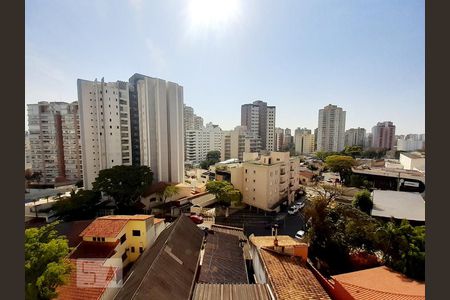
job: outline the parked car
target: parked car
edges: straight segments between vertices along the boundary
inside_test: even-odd
[[[304,230],[300,230],[296,233],[295,238],[300,239],[302,239],[304,237],[305,233],[305,232]]]
[[[203,222],[203,218],[201,216],[194,214],[192,215],[190,215],[190,219],[196,224],[202,224]]]

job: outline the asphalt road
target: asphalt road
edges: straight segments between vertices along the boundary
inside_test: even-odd
[[[278,230],[278,234],[283,235],[288,235],[294,237],[298,230],[304,230],[304,217],[301,211],[294,215],[287,215],[282,222],[281,220]],[[256,225],[246,224],[244,230],[246,235],[248,236],[252,234],[259,236],[264,235],[272,235],[271,228],[266,226],[260,225]]]

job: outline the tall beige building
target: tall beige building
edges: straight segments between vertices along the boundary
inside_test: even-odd
[[[62,102],[48,102],[42,101],[37,104],[28,104],[29,140],[29,150],[30,160],[33,171],[38,172],[42,172],[43,176],[42,180],[47,183],[62,182],[74,182],[82,178],[81,149],[78,104],[77,102],[70,103]]]
[[[29,135],[27,131],[25,131],[25,170],[30,169],[32,169],[31,158],[31,148],[30,144]]]
[[[131,165],[132,161],[131,145],[130,122],[129,93],[128,83],[120,81],[114,82],[105,82],[103,77],[101,81],[91,81],[78,79],[77,83],[78,89],[78,100],[80,107],[80,124],[83,164],[83,173],[84,187],[87,189],[92,189],[92,184],[99,174],[100,170],[107,169],[117,165]]]
[[[308,155],[314,152],[315,151],[314,146],[315,142],[315,138],[313,134],[311,134],[311,130],[304,128],[298,128],[295,130],[294,141],[295,147],[295,151],[297,154]]]
[[[185,140],[186,162],[193,164],[198,164],[205,160],[208,152],[211,151],[220,151],[222,154],[222,139],[223,133],[220,127],[209,122],[204,128],[197,130],[187,130],[186,133]]]
[[[184,182],[184,121],[183,116],[185,108],[183,101],[183,87],[175,83],[142,75],[135,81],[135,90],[137,91],[139,118],[140,164],[148,166],[152,169],[154,181],[177,182]]]
[[[284,135],[284,129],[280,128],[275,128],[275,151],[281,151],[282,147],[283,149]]]
[[[346,113],[343,109],[335,105],[331,105],[331,104],[319,110],[318,132],[317,141],[317,151],[332,152],[338,152],[344,150],[345,131],[345,127]]]
[[[244,126],[237,126],[234,130],[228,131],[224,131],[222,136],[221,157],[222,161],[230,159],[236,159],[243,160],[243,152],[259,152],[261,149],[261,141],[260,137],[252,133]]]
[[[231,183],[243,194],[243,202],[251,206],[267,211],[279,211],[280,204],[291,204],[295,199],[295,193],[300,189],[299,181],[300,161],[300,157],[290,157],[289,152],[272,152],[268,155],[260,155],[257,153],[244,153],[243,157],[244,163],[239,167],[230,169],[231,173]]]
[[[259,136],[261,140],[261,150],[274,151],[275,147],[275,124],[276,110],[275,106],[268,106],[266,102],[262,101],[255,101],[250,104],[245,104],[241,106],[241,126],[245,126],[249,132],[256,136]]]
[[[374,148],[390,150],[394,148],[395,140],[395,130],[396,128],[392,121],[386,121],[384,122],[378,122],[377,125],[372,128],[372,142],[371,146]]]
[[[364,128],[357,127],[359,128],[353,128],[346,130],[345,135],[345,146],[359,146],[363,148],[365,147],[366,131]]]

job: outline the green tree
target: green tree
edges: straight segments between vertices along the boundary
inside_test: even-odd
[[[372,201],[370,192],[368,190],[364,190],[355,194],[354,199],[352,202],[352,205],[357,208],[369,215],[370,215],[373,207],[373,201]]]
[[[200,163],[200,167],[203,169],[207,169],[212,165],[216,164],[216,163],[220,162],[221,155],[220,151],[219,151],[213,150],[215,151],[210,151],[207,153],[206,160],[205,160]]]
[[[133,209],[133,205],[138,201],[140,196],[146,187],[152,183],[153,174],[149,167],[145,166],[127,166],[122,165],[118,166],[115,166],[109,169],[105,169],[100,171],[98,176],[93,184],[93,191],[100,191],[114,198],[119,211],[124,212],[130,211]]]
[[[39,228],[31,228],[25,230],[25,291],[26,299],[51,299],[57,297],[56,288],[66,282],[67,276],[70,272],[70,265],[65,258],[69,252],[68,240],[62,236],[58,236],[55,227],[57,222],[53,223]]]
[[[206,188],[208,192],[215,195],[219,203],[225,206],[230,206],[232,202],[239,204],[242,198],[240,191],[234,188],[232,184],[226,181],[211,181],[206,184]]]
[[[328,156],[325,160],[326,165],[330,168],[330,170],[334,172],[345,173],[351,171],[351,167],[355,166],[356,165],[356,161],[350,156],[336,155],[330,155],[332,156]]]
[[[356,157],[360,157],[362,153],[362,147],[360,146],[346,146],[344,150],[343,149],[342,154],[350,156],[354,158]]]
[[[167,199],[178,194],[180,190],[176,185],[167,185],[162,192],[158,192],[158,194],[163,200],[163,202],[166,202]]]
[[[85,190],[81,190],[76,193],[72,190],[71,195],[72,196],[63,198],[55,203],[52,208],[56,211],[56,215],[67,221],[79,220],[86,219],[90,219],[95,217],[96,213],[96,208],[101,199],[101,194],[99,191]]]

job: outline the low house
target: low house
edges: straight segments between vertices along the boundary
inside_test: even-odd
[[[360,271],[352,272],[333,276],[334,285],[333,298],[337,300],[367,300],[371,299],[386,300],[396,299],[409,300],[420,300],[425,299],[425,283],[416,281],[406,277],[406,276],[387,267],[381,266]]]
[[[331,299],[313,273],[307,260],[308,245],[300,242],[288,236],[250,236],[251,250],[256,283],[263,284],[268,284],[269,290],[275,299]]]
[[[374,217],[384,218],[388,219],[393,218],[401,220],[404,219],[418,223],[425,222],[425,202],[421,195],[417,193],[394,191],[375,190],[372,192],[373,208],[370,214]]]
[[[399,160],[401,165],[407,170],[416,170],[421,172],[425,172],[425,154],[423,154],[419,152],[411,152],[407,153],[401,153],[400,156]]]
[[[314,183],[314,179],[315,175],[312,171],[306,170],[300,170],[299,174],[300,184],[305,185],[313,184]]]
[[[111,299],[116,290],[121,283],[124,267],[137,260],[140,255],[152,244],[165,227],[164,220],[157,219],[149,215],[136,215],[132,216],[118,215],[99,217],[88,225],[80,234],[82,241],[70,254],[68,258],[73,267],[67,284],[60,286],[57,290],[59,299]]]
[[[191,299],[193,293],[195,280],[197,275],[200,259],[200,253],[204,238],[204,234],[188,217],[181,215],[161,233],[153,245],[145,251],[138,263],[134,265],[130,271],[130,275],[114,298],[115,300],[146,299],[170,300],[181,299]]]

